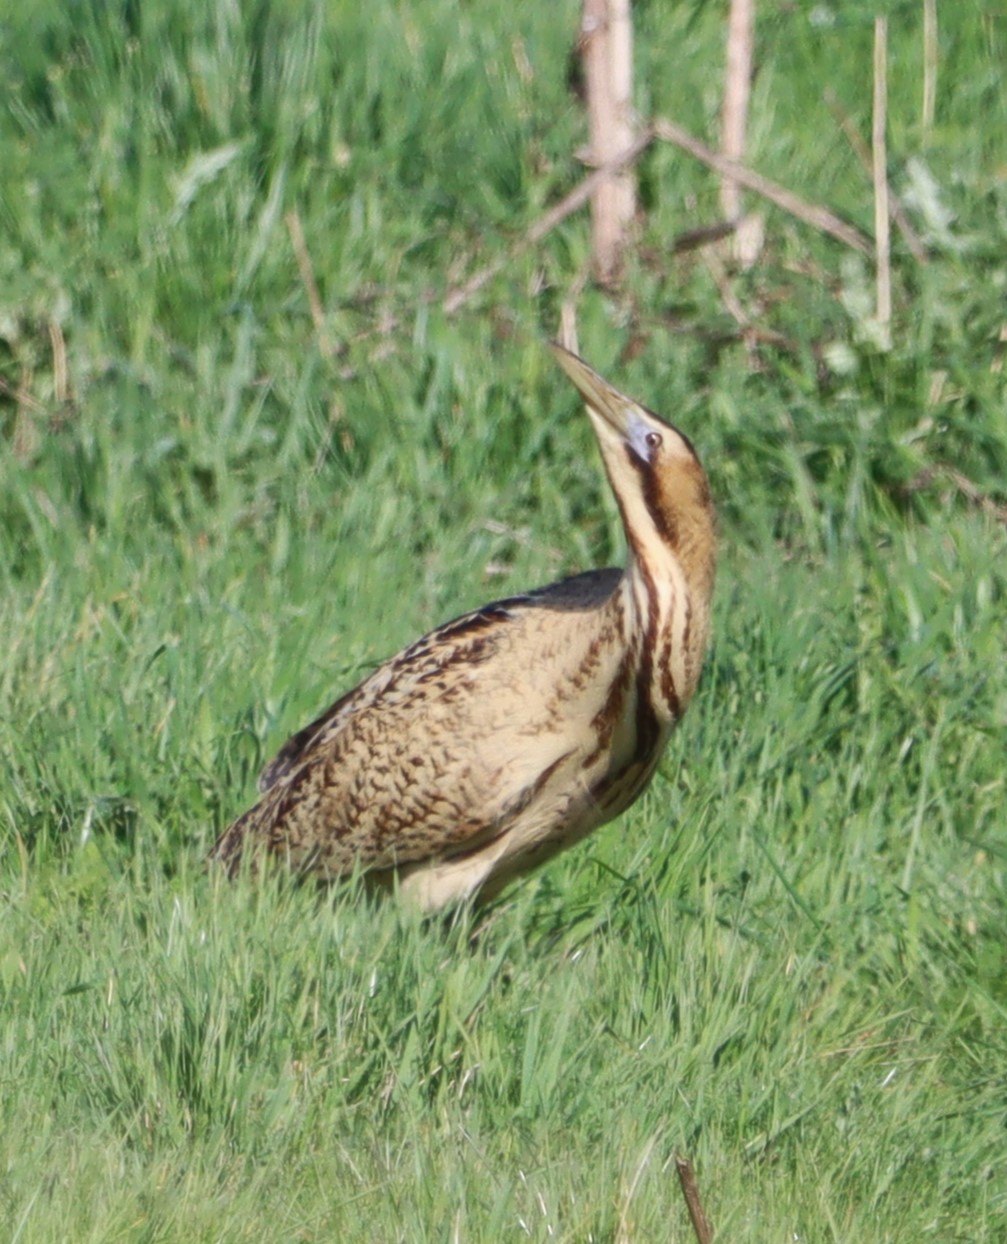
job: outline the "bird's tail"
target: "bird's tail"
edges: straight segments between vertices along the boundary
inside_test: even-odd
[[[208,868],[219,865],[225,868],[227,876],[233,878],[240,870],[244,853],[246,833],[252,808],[238,818],[219,836],[207,857],[206,863]]]

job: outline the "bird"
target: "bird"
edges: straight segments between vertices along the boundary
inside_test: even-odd
[[[627,550],[624,568],[591,569],[533,591],[489,603],[442,624],[388,660],[287,741],[259,778],[260,799],[221,834],[208,857],[232,875],[270,859],[326,884],[358,875],[429,913],[471,900],[480,904],[615,817],[636,800],[652,779],[670,736],[696,691],[709,638],[716,555],[716,517],[708,478],[688,437],[647,408],[618,391],[576,355],[551,342],[552,353],[584,402],[622,522]]]

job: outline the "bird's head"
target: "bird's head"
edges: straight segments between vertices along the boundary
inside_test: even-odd
[[[708,480],[690,441],[683,433],[627,396],[617,391],[578,357],[557,344],[551,344],[554,355],[583,398],[601,449],[605,468],[619,506],[628,542],[636,561],[645,565],[658,565],[670,550],[678,561],[692,588],[708,598],[712,590],[715,558],[715,514]]]

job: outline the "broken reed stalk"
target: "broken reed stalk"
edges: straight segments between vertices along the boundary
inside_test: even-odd
[[[583,56],[588,112],[591,159],[597,165],[608,165],[632,144],[631,104],[632,88],[632,27],[629,0],[585,0],[580,42]],[[592,250],[595,272],[601,283],[608,284],[616,280],[621,269],[628,232],[635,214],[636,198],[635,177],[629,165],[624,165],[619,172],[600,181],[591,198]]]
[[[713,1231],[704,1211],[692,1166],[688,1159],[676,1155],[675,1163],[683,1195],[698,1244],[713,1244]]]
[[[716,153],[675,123],[664,119],[657,119],[653,126],[657,137],[679,147],[724,176],[732,177],[740,185],[755,192],[786,212],[814,228],[835,238],[858,252],[868,255],[872,252],[868,239],[854,226],[847,223],[826,208],[807,202],[781,186],[744,165]]]
[[[728,159],[741,163],[745,155],[748,107],[750,91],[755,0],[731,0],[728,22],[721,144],[722,154]],[[741,188],[734,178],[724,177],[721,184],[720,199],[723,215],[729,220],[737,220],[742,214]]]
[[[877,319],[882,328],[887,332],[891,319],[890,222],[888,196],[886,138],[886,115],[887,93],[886,71],[887,53],[887,19],[879,16],[875,20],[872,143],[875,216],[875,236]]]
[[[614,173],[636,161],[656,137],[675,145],[723,175],[732,177],[740,184],[811,227],[825,233],[862,254],[871,255],[870,242],[859,230],[820,205],[810,203],[743,165],[717,154],[676,124],[665,119],[658,119],[642,131],[618,157],[589,174],[584,180],[538,219],[504,256],[478,271],[463,284],[447,292],[441,305],[446,314],[453,314],[492,279],[587,202],[600,184]]]
[[[922,134],[924,143],[928,143],[935,118],[936,88],[938,61],[938,39],[937,6],[936,0],[923,0],[924,20],[924,65],[922,111]]]

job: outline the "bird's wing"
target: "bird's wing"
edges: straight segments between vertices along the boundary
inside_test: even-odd
[[[400,697],[403,689],[448,664],[456,665],[474,657],[484,660],[501,629],[514,619],[517,610],[532,600],[532,594],[494,602],[457,618],[424,636],[381,666],[359,685],[338,699],[314,720],[291,736],[260,774],[258,785],[260,792],[266,792],[300,763],[318,739],[332,736],[356,714],[378,703],[398,686]],[[478,638],[478,644],[464,642]]]
[[[260,774],[257,787],[264,793],[299,764],[318,737],[337,730],[356,713],[388,695],[389,685],[408,672],[415,678],[449,662],[455,663],[474,654],[483,660],[506,628],[530,609],[541,608],[568,611],[593,608],[614,591],[622,573],[613,567],[581,573],[538,590],[493,602],[456,618],[424,636],[384,664],[359,685],[338,699],[316,718],[289,738]],[[478,637],[478,645],[461,643]]]
[[[344,713],[351,714],[353,701],[358,697],[359,686],[341,697],[310,723],[289,737],[277,753],[263,769],[258,777],[258,789],[263,794],[296,765],[321,730],[337,721]]]

